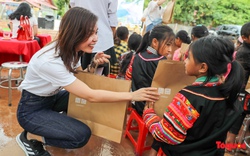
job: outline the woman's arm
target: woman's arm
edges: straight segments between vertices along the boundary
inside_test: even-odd
[[[38,25],[33,25],[33,36],[37,36],[38,30]]]
[[[71,93],[75,94],[75,95],[91,102],[109,102],[128,101],[156,101],[159,99],[159,95],[156,88],[143,88],[138,90],[134,92],[117,92],[102,90],[96,90],[92,89],[89,87],[83,82],[78,79],[77,78],[74,82],[69,85],[64,87],[65,89]]]
[[[161,6],[166,0],[158,0],[157,4],[159,5],[157,6]]]
[[[159,99],[159,95],[157,92],[157,88],[143,88],[134,92],[117,92],[102,90],[96,90],[92,89],[83,82],[78,79],[75,80],[75,81],[67,86],[63,87],[71,93],[75,94],[75,95],[91,102],[108,102],[129,101],[156,101]],[[106,62],[107,63],[110,56],[102,52],[98,52],[95,56],[91,62],[91,64],[87,67],[87,71],[93,73],[97,64],[102,64]],[[79,68],[77,69],[82,69],[80,68]]]
[[[13,23],[11,22],[10,21],[9,26],[12,33],[13,30]]]

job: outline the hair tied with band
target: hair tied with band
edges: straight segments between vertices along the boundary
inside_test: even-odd
[[[227,64],[227,71],[224,75],[225,80],[226,79],[230,73],[231,72],[232,64],[231,62]]]

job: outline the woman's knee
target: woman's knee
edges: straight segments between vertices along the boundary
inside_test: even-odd
[[[88,142],[91,136],[91,131],[89,127],[87,126],[83,128],[80,132],[78,130],[78,133],[76,137],[75,136],[75,141],[72,142],[72,146],[74,146],[71,148],[79,148],[85,146]]]

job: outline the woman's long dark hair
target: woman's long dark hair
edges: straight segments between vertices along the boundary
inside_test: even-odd
[[[155,49],[158,51],[160,47],[163,42],[169,42],[175,39],[175,35],[173,31],[169,26],[163,25],[157,25],[159,26],[155,26],[151,31],[149,31],[143,36],[142,41],[139,47],[136,52],[137,53],[146,51],[147,47],[151,45],[153,38],[156,38],[159,42],[160,43],[158,49]]]
[[[9,15],[9,19],[13,20],[15,19],[20,20],[20,17],[21,15],[26,16],[29,18],[32,17],[31,8],[29,4],[24,2],[23,2],[21,3],[20,3],[18,7],[13,13]]]
[[[232,41],[230,39],[221,37],[211,36],[207,36],[195,41],[190,45],[190,49],[193,55],[194,59],[197,63],[206,63],[208,67],[207,76],[207,78],[204,84],[208,82],[210,80],[215,76],[222,75],[226,73],[228,69],[228,64],[231,64],[231,70],[225,81],[220,87],[221,93],[227,98],[226,100],[228,104],[232,107],[235,100],[242,87],[244,75],[243,69],[239,62],[237,61],[231,61],[233,60],[232,56],[234,51],[234,45]]]
[[[74,7],[70,9],[64,14],[64,15],[60,23],[58,36],[56,40],[56,45],[55,49],[56,51],[60,50],[59,57],[61,57],[63,62],[67,69],[71,72],[76,73],[76,72],[73,68],[78,62],[80,58],[80,57],[83,52],[76,52],[75,49],[77,46],[83,42],[87,41],[90,36],[94,33],[94,28],[96,24],[98,19],[97,16],[88,10],[80,7]]]

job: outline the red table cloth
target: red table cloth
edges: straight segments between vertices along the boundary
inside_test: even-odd
[[[23,61],[28,62],[29,62],[31,58],[37,51],[41,49],[41,48],[37,41],[36,40],[28,41],[20,41],[16,39],[11,39],[7,40],[2,38],[4,37],[0,37],[0,64],[4,63],[2,62],[15,61],[20,61],[19,56],[22,56]]]
[[[52,39],[50,35],[46,34],[38,34],[37,37],[40,38],[40,47],[42,48],[43,47],[48,43],[52,41]],[[3,37],[3,32],[0,32],[0,37]],[[12,37],[12,32],[11,35]]]
[[[37,37],[40,38],[40,47],[42,48],[43,47],[48,43],[52,41],[52,39],[50,35],[44,34],[38,34]]]

